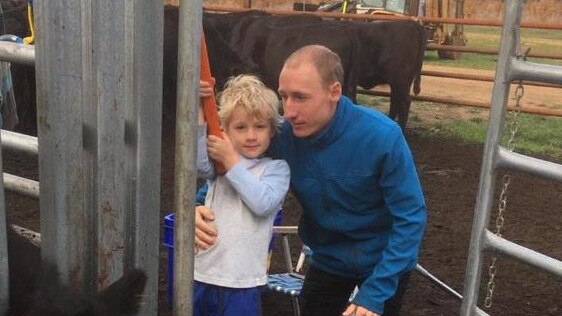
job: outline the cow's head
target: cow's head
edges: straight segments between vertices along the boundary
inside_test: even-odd
[[[56,282],[49,284],[44,283],[32,299],[28,310],[24,312],[24,315],[31,316],[53,316],[57,315],[78,316],[115,316],[136,315],[142,305],[143,299],[143,294],[147,278],[145,272],[138,270],[131,270],[123,275],[122,277],[100,292],[92,299],[83,293],[72,288]]]
[[[35,316],[114,316],[135,315],[139,310],[142,304],[144,291],[147,277],[143,271],[134,269],[125,272],[122,277],[92,297],[83,292],[61,282],[58,271],[55,265],[47,262],[41,264],[40,247],[18,233],[10,226],[7,233],[8,241],[8,250],[10,289],[10,304],[7,316],[18,315]],[[1,310],[0,315],[4,315]]]

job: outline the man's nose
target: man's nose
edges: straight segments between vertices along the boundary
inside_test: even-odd
[[[296,109],[292,103],[289,98],[283,102],[283,114],[286,119],[291,120],[297,117],[297,113]]]

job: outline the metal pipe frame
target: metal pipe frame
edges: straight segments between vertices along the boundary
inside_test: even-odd
[[[40,192],[39,186],[39,182],[29,179],[17,176],[7,173],[3,173],[4,189],[18,193],[27,196],[38,199]]]
[[[191,315],[193,310],[193,298],[194,236],[196,179],[196,139],[197,117],[199,98],[198,90],[200,74],[202,18],[202,1],[198,0],[180,1],[179,10],[178,59],[178,76],[176,118],[174,201],[175,209],[174,232],[174,278],[173,315],[178,316]]]
[[[516,57],[512,57],[510,60],[510,70],[508,74],[508,81],[526,80],[537,81],[555,84],[562,84],[562,66],[556,66],[538,63],[528,62]]]
[[[542,269],[559,277],[562,277],[562,261],[550,257],[507,240],[496,235],[489,231],[486,231],[484,242],[485,249],[489,249],[505,255],[510,256],[532,266]]]
[[[260,9],[258,10],[273,14],[286,15],[301,15],[303,14],[331,18],[367,20],[411,20],[414,18],[410,16],[388,15],[372,15],[364,14],[342,13],[321,12],[307,11],[297,11],[273,9]],[[501,20],[483,19],[443,18],[421,17],[415,17],[415,19],[424,22],[429,22],[453,24],[466,25],[494,26],[501,27],[503,24]],[[526,28],[549,29],[562,29],[562,24],[558,23],[548,23],[524,22],[519,25]],[[205,5],[204,8],[206,11],[227,12],[237,12],[248,11],[248,9],[237,7],[229,7],[213,5]]]
[[[8,259],[7,236],[6,213],[5,209],[4,186],[4,181],[0,178],[0,313],[3,314],[8,309],[9,305],[9,274]],[[2,170],[2,155],[0,155],[0,170]],[[1,4],[0,9],[1,11]]]
[[[163,7],[160,2],[135,0],[131,1],[96,0],[62,0],[58,1],[39,1],[34,4],[36,26],[36,67],[39,152],[39,169],[42,246],[42,258],[56,264],[61,275],[61,281],[82,289],[85,293],[92,295],[118,278],[128,269],[134,267],[144,270],[148,277],[140,315],[157,315],[160,188]]]
[[[1,140],[2,146],[32,155],[38,155],[38,142],[37,137],[35,137],[19,133],[9,131],[5,130],[1,130]]]
[[[34,65],[35,61],[35,48],[33,45],[21,44],[4,41],[0,41],[0,60],[7,62],[22,64],[27,65]]]
[[[527,173],[545,178],[562,182],[562,165],[548,161],[509,151],[501,146],[498,151],[496,166],[499,168],[518,171],[522,171]]]
[[[502,134],[510,85],[507,75],[509,69],[511,57],[516,55],[516,48],[519,42],[519,27],[521,20],[522,0],[511,0],[506,3],[504,15],[504,27],[502,28],[501,43],[498,58],[494,86],[492,92],[491,109],[486,142],[484,148],[478,193],[476,203],[464,282],[463,297],[459,316],[471,316],[476,311],[483,263],[483,244],[485,231],[490,221],[490,213],[493,203],[495,183],[496,179],[495,162]]]

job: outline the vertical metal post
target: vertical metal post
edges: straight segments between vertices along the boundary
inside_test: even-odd
[[[36,1],[36,22],[37,28],[36,57],[39,150],[42,257],[57,264],[63,281],[82,288],[90,294],[102,289],[120,277],[125,270],[134,266],[146,270],[149,277],[143,314],[156,315],[158,264],[161,118],[162,30],[163,8],[152,1],[74,0]]]
[[[506,10],[504,14],[504,26],[502,30],[501,45],[499,52],[494,86],[492,92],[491,109],[486,142],[484,149],[478,194],[476,204],[464,284],[463,298],[460,315],[465,316],[474,315],[477,303],[483,263],[484,235],[489,223],[493,201],[496,175],[495,164],[502,135],[510,85],[508,74],[510,59],[515,55],[519,37],[518,29],[520,24],[522,5],[522,0],[510,0],[506,5]]]
[[[196,179],[196,134],[197,114],[199,98],[198,87],[200,72],[200,48],[202,21],[202,1],[198,0],[180,1],[179,9],[178,74],[176,124],[175,168],[175,192],[174,247],[174,300],[173,314],[177,316],[192,315],[193,295],[192,288],[193,281],[194,225],[194,218]]]
[[[5,207],[4,190],[3,179],[4,178],[0,177],[0,314],[4,314],[8,307],[9,301],[9,278],[8,259],[6,225],[6,216]],[[3,170],[2,159],[2,155],[0,155],[0,171]],[[1,135],[0,137],[0,145],[1,143]]]

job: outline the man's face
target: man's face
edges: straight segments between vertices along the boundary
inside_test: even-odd
[[[305,62],[295,65],[285,65],[280,74],[278,90],[283,102],[284,117],[292,124],[294,134],[298,137],[305,137],[317,134],[328,124],[334,115],[341,92],[341,86],[337,81],[328,87],[323,83],[318,72],[313,64]]]

